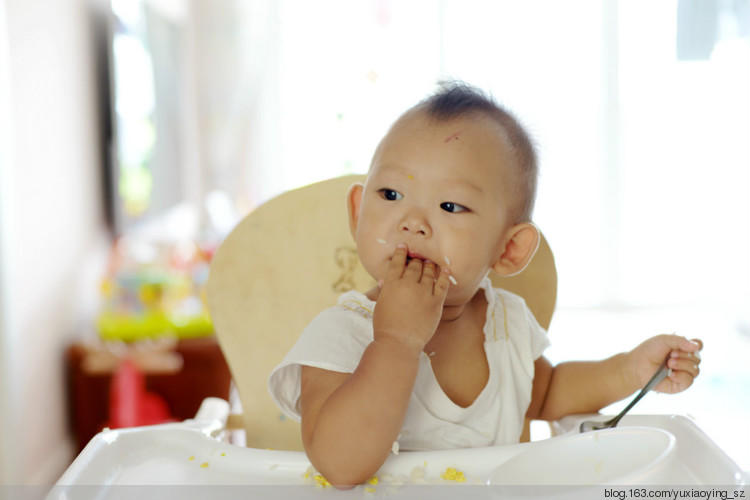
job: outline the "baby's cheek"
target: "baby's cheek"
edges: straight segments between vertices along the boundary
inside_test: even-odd
[[[378,280],[385,277],[390,261],[390,256],[387,256],[383,248],[375,249],[366,249],[358,251],[358,256],[361,263],[364,268],[371,277],[377,281]],[[380,250],[379,252],[375,250]]]

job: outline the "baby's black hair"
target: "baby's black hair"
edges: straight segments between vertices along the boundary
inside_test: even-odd
[[[416,107],[427,111],[433,117],[440,120],[445,120],[476,111],[494,112],[500,108],[493,99],[485,94],[479,89],[461,81],[452,80],[440,82],[438,91],[421,102]]]
[[[429,117],[440,121],[444,121],[475,113],[485,114],[499,123],[506,133],[519,167],[521,179],[517,187],[521,192],[521,200],[513,214],[517,222],[530,222],[536,195],[538,168],[537,154],[532,139],[518,119],[508,110],[499,104],[494,99],[477,88],[461,81],[453,80],[441,82],[438,91],[415,106],[412,110],[425,112]]]

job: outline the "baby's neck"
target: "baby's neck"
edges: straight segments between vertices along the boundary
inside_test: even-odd
[[[483,318],[486,310],[486,299],[483,290],[479,289],[470,301],[466,303],[458,305],[447,305],[443,307],[443,312],[441,318],[441,324],[455,322],[463,318],[468,313],[479,313]]]
[[[461,304],[463,305],[451,306],[444,306],[441,318],[441,323],[448,323],[455,322],[462,318],[467,308],[471,304]]]

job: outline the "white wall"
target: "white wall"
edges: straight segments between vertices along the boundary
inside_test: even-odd
[[[102,202],[96,79],[91,10],[100,0],[0,0],[0,148],[0,196],[0,373],[0,484],[50,484],[56,480],[72,458],[73,448],[67,428],[64,369],[64,348],[87,327],[97,276],[108,247]]]
[[[10,410],[14,393],[12,385],[6,389],[6,382],[12,372],[11,339],[4,333],[11,330],[10,319],[8,314],[9,306],[8,280],[3,278],[7,275],[6,247],[3,236],[9,229],[8,209],[10,204],[9,174],[11,169],[3,168],[9,164],[11,156],[10,148],[12,143],[10,136],[11,128],[8,113],[0,112],[0,429],[9,428],[5,425],[9,420]],[[7,38],[6,17],[4,0],[0,0],[0,110],[10,109],[9,69],[10,65]],[[3,484],[9,476],[12,459],[10,447],[0,445],[0,484]],[[10,438],[6,436],[7,432],[0,430],[0,443],[4,443]]]

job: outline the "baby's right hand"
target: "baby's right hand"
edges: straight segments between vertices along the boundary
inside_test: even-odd
[[[442,310],[449,286],[450,271],[444,267],[436,279],[436,266],[433,262],[414,259],[407,262],[408,250],[405,245],[399,245],[394,254],[379,293],[373,317],[375,342],[395,342],[419,354],[435,332],[442,315]]]

